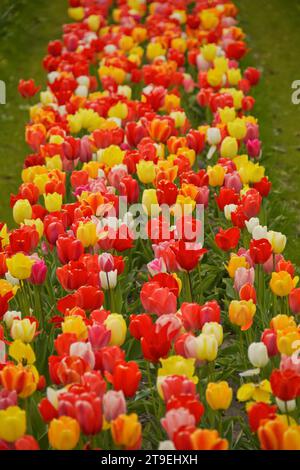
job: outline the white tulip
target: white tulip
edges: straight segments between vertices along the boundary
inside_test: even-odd
[[[268,231],[267,226],[264,226],[259,225],[255,226],[252,232],[252,238],[255,240],[267,239],[268,237]]]
[[[21,312],[17,311],[7,311],[4,316],[3,319],[3,320],[5,323],[7,328],[10,329],[15,319],[19,319],[19,321],[22,317],[22,316]]]
[[[261,368],[265,367],[268,364],[269,360],[267,349],[267,348],[263,342],[260,342],[256,343],[251,343],[248,349],[248,356],[249,360],[254,367]]]
[[[238,206],[234,204],[229,204],[224,207],[224,213],[226,220],[231,221],[231,214],[236,211],[236,210]]]
[[[270,231],[268,234],[268,239],[272,246],[274,254],[279,254],[283,252],[285,248],[287,240],[286,236],[280,232]]]
[[[206,135],[207,141],[209,144],[210,145],[217,145],[221,142],[221,138],[222,138],[220,130],[218,128],[210,127],[207,131]]]
[[[115,288],[117,284],[117,274],[118,276],[117,270],[113,270],[115,271],[106,272],[104,271],[100,271],[99,278],[100,276],[100,282],[102,289],[106,290]]]
[[[254,218],[254,217],[249,220],[250,221],[245,221],[246,226],[249,233],[252,234],[253,231],[256,226],[260,225],[260,222],[258,218]]]
[[[174,445],[172,441],[168,440],[164,441],[162,441],[159,443],[159,447],[158,450],[163,451],[169,451],[176,450]]]
[[[280,411],[283,413],[289,412],[293,412],[296,408],[296,400],[283,401],[276,397],[276,402]]]

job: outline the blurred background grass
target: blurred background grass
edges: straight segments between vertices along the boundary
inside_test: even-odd
[[[257,100],[254,113],[259,119],[263,144],[263,162],[275,186],[270,200],[271,214],[270,224],[275,219],[275,229],[285,232],[288,236],[287,255],[300,264],[300,133],[300,106],[293,105],[291,101],[291,83],[300,78],[299,48],[300,40],[299,18],[300,14],[300,2],[296,0],[285,2],[281,0],[234,0],[240,10],[240,22],[248,37],[248,44],[251,50],[244,65],[255,65],[263,71],[262,82],[253,94]],[[24,126],[29,116],[23,100],[18,96],[17,87],[20,78],[34,78],[38,84],[45,84],[45,75],[41,63],[49,40],[59,37],[61,33],[61,26],[67,19],[66,10],[67,2],[62,0],[1,0],[0,11],[0,79],[7,83],[7,104],[0,107],[0,219],[12,223],[11,212],[9,205],[9,194],[18,188],[23,161],[28,149],[24,142]]]

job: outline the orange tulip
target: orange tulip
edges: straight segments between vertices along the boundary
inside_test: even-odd
[[[3,368],[3,369],[0,373],[0,377],[2,386],[7,390],[12,391],[16,391],[18,395],[22,398],[26,398],[34,393],[37,387],[38,379],[38,375],[36,369],[32,366],[28,366],[26,367],[21,364],[16,365],[10,364]]]
[[[219,435],[218,431],[214,430],[202,429],[198,429],[191,434],[192,450],[228,450],[228,442],[226,439],[222,439]]]

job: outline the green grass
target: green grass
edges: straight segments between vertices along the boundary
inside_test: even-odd
[[[45,84],[46,75],[41,63],[47,49],[47,45],[50,40],[60,37],[62,24],[67,21],[67,0],[1,0],[0,9],[0,29],[1,33],[0,46],[0,79],[6,83],[7,93],[7,104],[0,107],[0,219],[12,223],[11,210],[9,206],[9,197],[11,192],[16,192],[20,183],[20,176],[24,159],[30,151],[24,140],[24,128],[28,118],[27,102],[20,97],[17,91],[18,82],[20,78],[34,78],[37,84]]]
[[[263,148],[263,163],[266,167],[266,172],[270,177],[274,185],[273,193],[270,197],[271,209],[269,223],[276,217],[281,216],[276,222],[274,229],[284,231],[288,237],[288,242],[286,255],[299,265],[300,261],[300,151],[300,105],[296,106],[291,102],[292,90],[291,85],[294,80],[300,79],[299,46],[300,35],[299,26],[300,4],[298,0],[291,0],[287,2],[280,0],[236,0],[235,2],[240,9],[240,23],[248,37],[248,44],[251,50],[247,58],[247,63],[259,67],[263,72],[261,84],[255,90],[254,95],[257,101],[254,110],[254,115],[259,118]]]

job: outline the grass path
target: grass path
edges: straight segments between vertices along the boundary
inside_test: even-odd
[[[240,21],[248,37],[251,52],[247,59],[248,63],[260,67],[263,72],[262,82],[255,92],[257,100],[255,115],[259,118],[263,143],[264,163],[274,184],[271,215],[282,219],[276,219],[276,229],[280,229],[289,235],[287,254],[300,264],[300,135],[300,105],[296,106],[291,103],[291,83],[300,77],[299,55],[297,50],[299,46],[300,34],[299,26],[300,4],[298,0],[263,0],[235,0],[240,9]],[[48,41],[60,36],[62,23],[66,20],[66,0],[1,0],[0,13],[0,79],[7,83],[7,104],[0,107],[0,219],[12,223],[9,201],[9,194],[17,190],[23,161],[28,149],[24,142],[24,125],[27,120],[28,114],[23,102],[16,92],[19,78],[35,78],[37,83],[44,84],[45,74],[40,64]]]
[[[67,0],[1,0],[0,7],[0,80],[5,81],[7,90],[7,104],[0,106],[0,219],[12,223],[11,210],[9,206],[9,193],[16,191],[20,183],[20,175],[24,159],[29,150],[24,141],[24,126],[28,119],[28,110],[25,106],[26,102],[18,95],[17,88],[20,78],[34,78],[37,84],[45,84],[45,74],[41,64],[48,42],[60,36],[62,23],[67,20]]]
[[[299,24],[300,10],[300,2],[296,0],[283,1],[279,0],[234,0],[240,10],[240,22],[248,37],[248,41],[251,51],[247,58],[247,63],[260,67],[263,73],[261,83],[255,90],[256,105],[253,112],[259,119],[263,144],[263,162],[274,185],[273,195],[270,199],[272,206],[271,214],[275,217],[281,216],[282,220],[276,220],[276,228],[286,233],[288,237],[287,255],[300,265],[300,105],[294,106],[291,100],[292,90],[291,85],[294,80],[300,80],[300,67],[299,56],[300,34]]]

